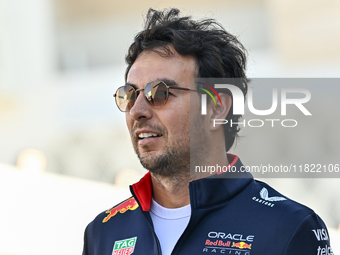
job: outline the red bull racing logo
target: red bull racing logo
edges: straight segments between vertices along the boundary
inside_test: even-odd
[[[135,198],[131,198],[129,199],[117,206],[105,212],[109,214],[104,218],[102,222],[104,223],[108,221],[110,218],[115,216],[118,212],[123,213],[124,213],[128,210],[135,210],[139,206]]]
[[[240,242],[236,243],[233,242],[232,246],[230,247],[236,247],[241,249],[245,249],[246,248],[251,249],[251,244],[248,244],[244,242]]]
[[[214,231],[208,232],[208,237],[205,241],[204,249],[203,247],[203,252],[208,254],[212,253],[217,254],[242,255],[250,255],[255,236],[253,235],[248,235],[237,233],[229,233]]]

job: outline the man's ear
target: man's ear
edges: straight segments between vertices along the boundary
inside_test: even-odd
[[[216,98],[216,105],[211,99],[209,106],[209,115],[208,113],[210,120],[210,130],[215,130],[219,129],[222,124],[220,123],[221,124],[214,123],[214,119],[225,119],[227,116],[231,108],[232,104],[232,99],[230,95],[222,93],[218,93],[219,97],[220,95],[221,103],[217,97]]]

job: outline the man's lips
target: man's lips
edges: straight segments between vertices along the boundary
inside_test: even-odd
[[[137,130],[135,133],[135,137],[138,141],[138,142],[139,145],[143,145],[151,143],[157,141],[161,136],[162,138],[162,134],[159,133],[152,130],[148,130],[145,129],[141,130]]]
[[[152,143],[155,142],[161,138],[161,136],[156,136],[158,137],[151,137],[140,139],[138,140],[138,144],[141,145],[147,145]]]

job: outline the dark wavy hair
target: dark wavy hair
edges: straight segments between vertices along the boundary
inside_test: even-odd
[[[125,81],[131,67],[142,51],[147,50],[156,52],[163,56],[170,56],[173,54],[169,48],[170,44],[181,56],[189,55],[195,57],[198,69],[198,78],[235,78],[235,85],[239,87],[246,97],[248,87],[247,85],[248,81],[245,74],[246,64],[246,50],[236,37],[227,32],[219,23],[212,19],[194,20],[189,16],[180,17],[178,9],[173,8],[168,10],[158,11],[150,8],[147,14],[144,29],[135,36],[134,41],[130,46],[125,59],[128,64],[125,75]],[[225,143],[227,152],[231,148],[240,129],[237,124],[231,126],[229,125],[224,125]],[[240,115],[233,115],[233,108],[231,108],[226,118],[229,122],[237,123],[242,116]],[[229,90],[220,90],[218,92],[226,93],[232,96]]]

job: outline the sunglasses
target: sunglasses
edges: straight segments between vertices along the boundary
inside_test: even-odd
[[[175,89],[189,91],[198,91],[194,90],[188,88],[168,86],[164,81],[152,81],[146,85],[144,89],[135,89],[132,85],[127,85],[119,87],[114,95],[117,106],[121,112],[126,112],[130,111],[134,104],[137,98],[139,91],[144,90],[144,95],[147,102],[152,106],[158,106],[156,107],[164,106],[168,100],[169,96],[169,89]]]

